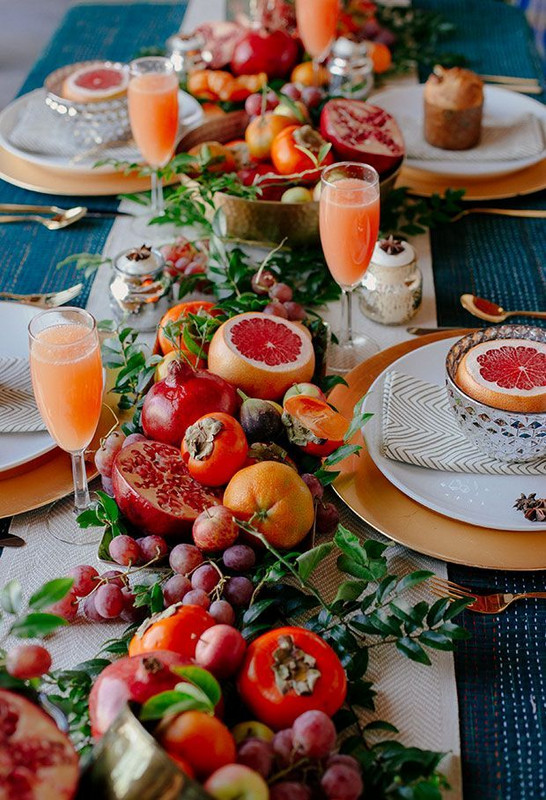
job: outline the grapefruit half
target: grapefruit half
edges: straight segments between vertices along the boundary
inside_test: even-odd
[[[116,98],[124,94],[127,90],[129,75],[127,70],[107,62],[96,62],[81,67],[70,74],[63,82],[62,91],[63,97],[71,101],[80,103],[95,102],[102,102]]]
[[[472,398],[498,409],[523,413],[538,412],[546,412],[546,343],[522,339],[499,339],[481,343],[468,350],[457,368],[456,381],[457,385]]]
[[[216,332],[211,342],[208,357],[208,369],[239,388],[251,397],[273,400],[281,397],[294,382],[308,382],[314,373],[315,357],[310,335],[298,325],[282,318],[257,312],[247,312],[227,320]]]

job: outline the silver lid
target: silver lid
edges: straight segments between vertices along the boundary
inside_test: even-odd
[[[115,269],[125,275],[135,277],[154,276],[159,272],[163,270],[165,266],[165,260],[160,251],[146,245],[140,247],[127,249],[121,253],[115,258],[114,265]]]

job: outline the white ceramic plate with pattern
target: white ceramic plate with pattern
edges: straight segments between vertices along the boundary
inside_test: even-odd
[[[42,309],[37,309],[31,306],[7,302],[0,302],[0,355],[28,359],[28,335],[27,330],[29,322]],[[0,433],[0,473],[7,471],[24,464],[52,450],[57,446],[47,431],[22,433]]]
[[[382,433],[382,404],[384,379],[387,373],[394,370],[439,385],[445,385],[445,359],[450,348],[459,337],[455,337],[426,345],[401,357],[387,368],[372,384],[365,400],[365,410],[374,414],[362,430],[370,456],[378,468],[389,481],[405,494],[428,508],[451,518],[475,525],[501,530],[520,531],[546,531],[546,523],[529,522],[513,505],[516,499],[522,494],[536,493],[537,497],[545,497],[546,481],[544,476],[501,475],[497,476],[434,470],[392,460],[384,456],[381,451]]]

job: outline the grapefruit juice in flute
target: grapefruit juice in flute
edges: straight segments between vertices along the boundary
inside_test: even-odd
[[[325,57],[335,36],[339,11],[339,0],[296,0],[296,10],[298,30],[306,51],[315,59]]]

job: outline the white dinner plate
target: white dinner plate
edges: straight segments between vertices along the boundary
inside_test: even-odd
[[[475,525],[501,530],[524,531],[546,531],[546,523],[531,522],[525,519],[524,515],[513,507],[515,500],[523,493],[527,495],[534,492],[540,497],[544,497],[545,483],[544,476],[496,476],[434,470],[392,460],[384,456],[381,451],[382,433],[382,404],[384,380],[387,373],[393,371],[409,375],[439,385],[445,385],[445,360],[450,347],[461,337],[455,337],[426,345],[401,357],[381,373],[371,386],[365,400],[365,410],[374,414],[363,428],[363,433],[370,456],[378,468],[388,480],[405,494],[430,509],[451,518]]]
[[[28,358],[28,335],[27,330],[30,320],[42,310],[26,305],[0,301],[0,355],[22,358]],[[0,473],[12,469],[36,458],[54,449],[56,445],[46,430],[39,432],[15,433],[0,433]]]
[[[517,171],[533,165],[542,160],[546,154],[546,145],[540,154],[530,157],[516,159],[450,161],[447,150],[445,160],[424,160],[408,157],[405,163],[410,167],[444,175],[471,177],[497,177]],[[514,124],[525,115],[534,115],[546,125],[546,106],[536,100],[516,92],[493,86],[484,86],[484,110],[483,123],[492,126],[506,126]],[[423,84],[387,90],[372,96],[369,102],[384,109],[396,119],[404,134],[403,119],[410,117],[422,127],[424,113]],[[472,152],[479,150],[479,144]]]
[[[43,93],[44,89],[36,89],[34,91],[17,98],[0,112],[0,146],[17,156],[29,162],[48,168],[81,174],[102,172],[106,174],[117,172],[115,168],[109,165],[98,168],[93,168],[93,164],[101,158],[101,152],[95,152],[88,158],[74,163],[71,157],[33,153],[21,149],[10,141],[10,135],[30,97],[37,93]],[[186,92],[179,90],[179,113],[181,125],[185,127],[191,127],[199,123],[203,117],[203,110],[198,101]],[[138,162],[142,160],[139,151],[135,148],[132,152],[131,160]]]

